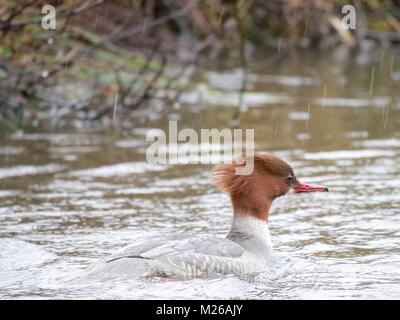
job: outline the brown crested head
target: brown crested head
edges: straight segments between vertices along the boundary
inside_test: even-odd
[[[236,160],[231,164],[219,164],[211,170],[211,173],[216,185],[220,190],[229,194],[235,214],[245,214],[252,215],[260,219],[267,221],[270,207],[274,199],[287,193],[293,188],[297,186],[297,181],[292,169],[286,162],[274,156],[268,155],[255,154],[251,156],[245,156],[240,159],[241,161]],[[254,169],[250,175],[240,175],[236,174],[236,169],[245,166],[243,160],[248,161],[253,161],[254,165]]]
[[[269,210],[273,200],[280,196],[287,194],[292,188],[295,193],[322,192],[327,192],[328,188],[321,186],[310,185],[302,183],[298,181],[290,165],[284,161],[274,156],[268,155],[255,154],[250,156],[244,156],[230,164],[219,164],[211,170],[211,173],[216,185],[220,190],[229,194],[234,210],[234,214],[245,215],[250,215],[263,220],[268,221]],[[246,166],[249,161],[253,161],[254,169],[249,175],[241,175],[237,174],[237,170]]]

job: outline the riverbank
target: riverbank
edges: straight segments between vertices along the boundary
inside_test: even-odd
[[[396,47],[400,28],[398,9],[389,1],[385,6],[364,1],[353,3],[357,16],[357,28],[353,30],[340,30],[338,22],[343,18],[341,2],[307,1],[270,2],[216,1],[211,5],[201,1],[151,1],[126,3],[122,1],[60,1],[56,7],[57,26],[56,30],[43,30],[40,23],[43,17],[41,0],[35,4],[25,1],[17,4],[10,0],[1,10],[0,23],[1,38],[0,51],[0,135],[20,130],[72,127],[85,128],[98,127],[130,128],[138,121],[147,121],[156,113],[166,113],[172,108],[179,106],[183,95],[188,96],[201,84],[202,71],[209,69],[218,70],[238,68],[244,71],[237,91],[243,93],[246,87],[245,75],[251,61],[263,51],[266,55],[262,68],[285,62],[286,56],[305,51],[334,51],[346,55],[358,52],[365,56],[373,49]],[[236,107],[242,107],[239,98]]]

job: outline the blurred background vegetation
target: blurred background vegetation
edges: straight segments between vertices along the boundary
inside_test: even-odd
[[[400,42],[400,0],[356,0],[352,1],[328,0],[212,0],[130,0],[72,0],[44,1],[26,0],[20,1],[2,0],[0,6],[0,134],[13,132],[21,128],[41,128],[111,126],[124,129],[133,126],[136,120],[148,117],[147,108],[155,108],[161,113],[166,112],[178,102],[182,93],[189,89],[200,75],[198,71],[207,68],[220,69],[231,66],[245,67],[256,48],[272,48],[274,53],[269,58],[270,63],[276,63],[284,56],[298,50],[325,51],[339,45],[349,46],[349,50],[362,50],[363,42],[367,40],[378,46],[397,46]],[[342,7],[347,4],[354,5],[357,13],[357,27],[354,31],[341,28]],[[56,30],[43,30],[41,23],[43,16],[41,9],[46,3],[56,7]],[[119,117],[114,121],[117,105]]]

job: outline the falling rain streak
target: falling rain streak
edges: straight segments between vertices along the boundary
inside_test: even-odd
[[[383,124],[383,128],[386,129],[387,125],[389,111],[389,107],[387,105],[384,109],[384,114],[383,118],[384,118]]]
[[[375,73],[375,67],[372,67],[370,82],[369,92],[371,96],[373,92],[374,81]]]
[[[323,96],[322,107],[324,110],[325,106],[325,102],[326,103],[325,99],[326,99],[327,88],[327,84],[325,84],[324,87],[323,92]]]
[[[276,124],[274,127],[273,132],[273,136],[274,138],[278,137],[279,133],[279,124]]]
[[[383,70],[384,63],[385,53],[383,50],[381,54],[380,66],[380,70]]]
[[[147,17],[145,17],[144,20],[143,24],[142,33],[145,33],[147,24]]]
[[[222,22],[222,19],[225,12],[225,5],[222,5],[221,11],[219,17],[218,22],[218,26],[221,26]]]
[[[308,26],[309,22],[307,21],[306,20],[304,32],[304,36],[306,36],[308,30]]]
[[[114,105],[113,120],[116,118],[117,105],[118,101],[118,91],[115,96]]]
[[[391,56],[390,67],[390,75],[394,74],[393,73],[394,67],[394,61],[395,57],[393,53]]]

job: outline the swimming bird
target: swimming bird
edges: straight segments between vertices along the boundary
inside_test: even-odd
[[[220,164],[214,167],[211,171],[216,187],[229,195],[233,210],[233,218],[230,230],[225,238],[221,238],[205,235],[196,235],[192,236],[182,235],[162,236],[147,238],[132,244],[104,259],[89,269],[89,275],[96,277],[102,275],[136,277],[150,277],[154,276],[175,277],[184,279],[221,274],[246,274],[260,272],[266,269],[270,263],[273,252],[268,224],[270,208],[275,199],[292,191],[296,193],[311,192],[327,192],[328,188],[321,186],[314,186],[301,183],[296,177],[291,166],[284,161],[272,155],[252,154],[235,160],[230,164]],[[245,166],[245,161],[253,161],[254,167],[252,172],[247,175],[238,175],[236,169]]]

